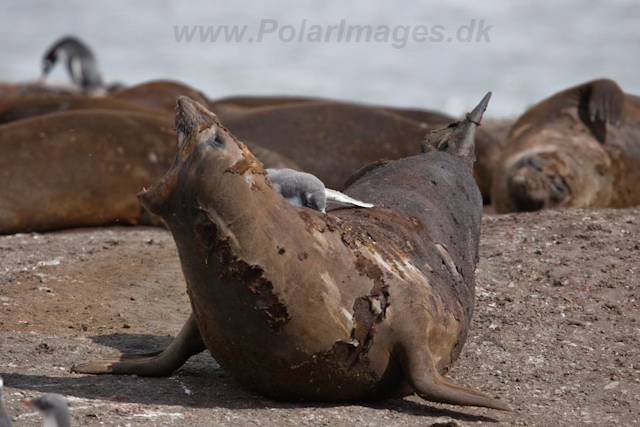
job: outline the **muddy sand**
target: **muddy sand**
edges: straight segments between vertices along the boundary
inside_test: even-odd
[[[547,426],[584,425],[635,425],[640,417],[640,208],[621,210],[571,210],[500,216],[484,215],[478,278],[476,310],[468,342],[450,375],[455,381],[500,397],[516,409],[512,413],[428,403],[416,397],[365,404],[300,404],[272,401],[245,391],[220,369],[207,352],[193,358],[170,378],[141,378],[133,376],[84,376],[68,372],[72,364],[90,359],[115,356],[123,352],[147,352],[167,344],[188,316],[190,309],[174,243],[169,233],[161,229],[124,227],[73,230],[46,234],[25,234],[0,237],[0,374],[6,382],[5,403],[17,426],[38,426],[42,422],[19,399],[44,393],[59,393],[69,400],[75,425],[102,425],[249,426],[253,425],[398,426],[536,425]]]

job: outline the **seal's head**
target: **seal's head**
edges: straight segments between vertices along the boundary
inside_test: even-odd
[[[564,205],[571,196],[571,188],[568,183],[572,181],[572,176],[569,158],[559,151],[549,151],[547,152],[531,153],[514,160],[507,172],[507,190],[515,209],[519,211],[532,211]]]
[[[585,134],[570,135],[564,132],[557,132],[553,129],[545,129],[524,135],[519,142],[525,149],[507,156],[494,177],[494,188],[503,188],[492,193],[492,201],[497,212],[532,211],[543,209],[568,207],[605,206],[609,203],[612,192],[612,176],[609,172],[611,165],[610,159],[599,142]]]
[[[609,207],[616,196],[615,174],[620,165],[613,164],[611,153],[616,151],[614,139],[618,138],[628,112],[625,93],[614,81],[600,78],[560,92],[534,105],[518,119],[511,129],[507,143],[493,175],[491,197],[495,210],[499,213],[518,211],[531,211],[548,208],[573,207]]]
[[[169,225],[176,219],[175,212],[188,212],[190,207],[185,206],[187,200],[196,200],[198,205],[192,208],[215,206],[217,210],[234,209],[228,202],[222,207],[216,200],[224,200],[232,193],[241,205],[244,197],[256,185],[253,180],[255,175],[261,176],[264,183],[266,175],[260,162],[251,154],[249,150],[221,125],[216,116],[199,103],[183,96],[178,99],[175,126],[177,137],[177,153],[172,167],[157,184],[139,194],[139,199],[143,206],[151,212],[162,217]]]

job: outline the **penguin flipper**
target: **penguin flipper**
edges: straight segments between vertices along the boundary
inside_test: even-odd
[[[352,205],[365,208],[371,208],[375,206],[372,204],[356,200],[338,191],[325,188],[325,192],[326,200],[328,201]]]

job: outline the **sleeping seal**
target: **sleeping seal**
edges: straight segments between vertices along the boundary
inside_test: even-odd
[[[446,380],[444,375],[458,357],[467,336],[474,305],[475,274],[481,222],[482,200],[472,175],[475,130],[488,103],[488,94],[466,119],[430,135],[421,154],[372,168],[345,191],[350,197],[375,203],[372,209],[340,209],[326,214],[289,204],[273,187],[260,163],[204,106],[181,96],[177,116],[178,150],[173,166],[157,184],[139,195],[142,205],[165,220],[176,242],[194,312],[175,340],[163,352],[87,363],[73,367],[74,372],[101,374],[169,375],[191,356],[207,348],[225,371],[246,387],[273,398],[314,401],[350,401],[391,398],[416,393],[428,401],[508,409],[505,403]]]
[[[435,111],[416,109],[408,109],[344,102],[324,99],[283,97],[232,97],[208,102],[210,106],[232,133],[246,143],[254,143],[277,152],[286,154],[305,171],[318,177],[327,187],[337,190],[343,190],[347,179],[355,170],[377,160],[394,160],[418,154],[419,144],[428,130],[435,129],[454,121],[453,117]],[[474,167],[474,175],[488,204],[491,185],[491,176],[501,141],[493,126],[483,126],[478,132],[476,140],[476,156],[478,160]]]
[[[93,110],[89,111],[73,111],[47,114],[13,122],[0,126],[0,176],[3,184],[0,188],[0,234],[37,231],[46,231],[66,228],[115,224],[161,224],[160,220],[144,212],[135,195],[142,186],[149,186],[161,176],[171,164],[175,145],[171,119],[130,111]]]
[[[141,187],[152,185],[164,174],[172,162],[175,150],[175,137],[172,117],[124,101],[78,97],[37,97],[31,100],[26,99],[0,102],[0,121],[14,119],[0,127],[0,234],[6,234],[114,224],[133,224],[162,225],[162,221],[144,210],[136,197]],[[296,164],[285,156],[260,147],[254,149],[267,166],[279,168],[284,167],[299,168]]]
[[[548,208],[565,207],[626,207],[640,204],[640,98],[624,93],[614,81],[602,79],[585,83],[558,93],[532,107],[518,119],[511,129],[506,145],[494,172],[491,196],[495,209],[499,213],[518,211],[531,211]]]

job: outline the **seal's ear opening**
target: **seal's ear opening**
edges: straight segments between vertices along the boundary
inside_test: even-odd
[[[467,114],[465,119],[459,122],[451,123],[447,128],[430,131],[422,145],[422,152],[445,151],[454,154],[460,158],[472,168],[475,161],[475,146],[474,141],[476,128],[480,125],[483,114],[487,107],[492,94],[489,91],[476,107],[471,112]]]
[[[626,100],[626,96],[617,83],[608,79],[599,79],[579,87],[579,94],[578,113],[580,118],[600,143],[606,143],[606,124],[618,126],[624,121],[624,109]]]

